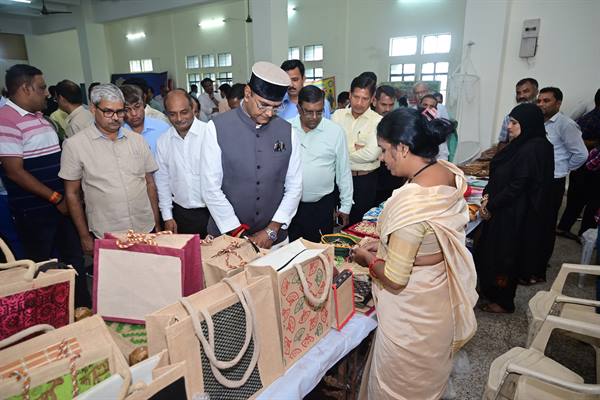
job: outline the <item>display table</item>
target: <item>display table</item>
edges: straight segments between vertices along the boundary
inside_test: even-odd
[[[344,327],[341,331],[332,330],[301,358],[282,376],[270,385],[258,398],[263,400],[272,399],[283,399],[288,400],[301,399],[315,388],[329,369],[356,347],[377,327],[375,313],[369,317],[362,314],[356,314]]]

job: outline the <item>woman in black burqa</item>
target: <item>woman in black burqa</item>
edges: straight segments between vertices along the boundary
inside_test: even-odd
[[[543,115],[540,109],[534,104],[520,104],[509,113],[510,121],[508,129],[510,142],[506,147],[495,155],[490,164],[490,179],[485,191],[480,214],[484,220],[482,228],[482,233],[475,250],[475,259],[479,280],[480,295],[490,302],[481,307],[483,311],[500,313],[515,312],[514,299],[518,282],[529,284],[545,281],[546,266],[544,262],[542,249],[545,242],[551,239],[554,232],[551,222],[548,197],[554,171],[553,147],[546,137]]]

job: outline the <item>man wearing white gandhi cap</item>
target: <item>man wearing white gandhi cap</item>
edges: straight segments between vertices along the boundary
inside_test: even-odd
[[[258,62],[253,65],[251,78],[246,87],[240,107],[216,116],[208,123],[206,137],[202,148],[201,167],[202,196],[211,214],[207,233],[214,235],[227,233],[233,236],[247,236],[260,247],[268,248],[287,239],[287,227],[296,213],[302,193],[302,178],[300,145],[288,122],[278,117],[277,113],[287,89],[291,83],[287,73],[274,64],[267,62]]]

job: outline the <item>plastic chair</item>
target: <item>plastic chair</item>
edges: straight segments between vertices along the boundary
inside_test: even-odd
[[[554,329],[560,329],[584,336],[600,339],[600,326],[586,322],[576,321],[554,316],[548,316],[529,348],[515,347],[497,358],[492,363],[483,397],[486,400],[557,400],[561,399],[578,400],[600,399],[600,384],[585,384],[582,377],[559,363],[545,356],[544,354],[550,335]]]
[[[479,155],[480,151],[480,143],[473,141],[464,141],[458,143],[454,157],[454,164],[461,165],[467,163],[475,159]]]
[[[554,308],[561,317],[577,321],[592,323],[600,328],[600,314],[595,313],[595,307],[600,307],[600,301],[577,298],[563,295],[562,292],[568,274],[573,273],[593,275],[600,276],[600,266],[589,265],[563,264],[563,265],[551,287],[550,291],[539,291],[530,299],[528,317],[529,321],[527,345],[532,343],[540,328]],[[571,337],[589,344],[593,347],[596,353],[596,364],[597,378],[600,383],[600,340],[575,334],[567,333]]]

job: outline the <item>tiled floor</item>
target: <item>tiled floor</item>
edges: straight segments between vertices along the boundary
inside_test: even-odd
[[[481,399],[486,382],[490,365],[495,358],[512,348],[518,346],[524,347],[527,338],[528,322],[526,314],[529,299],[539,290],[548,290],[557,274],[562,263],[580,263],[581,246],[574,241],[558,237],[547,275],[548,283],[525,287],[519,285],[516,297],[516,313],[502,315],[485,313],[477,309],[478,330],[473,339],[465,346],[464,351],[459,358],[462,365],[467,358],[470,369],[459,368],[452,380],[452,386],[454,390],[453,398],[462,400]],[[583,376],[587,383],[595,383],[595,368],[594,351],[590,346],[560,335],[552,335],[546,354]],[[578,297],[593,298],[595,291],[593,278],[586,279],[584,289],[576,287],[576,277],[570,277],[567,281],[566,294]],[[576,233],[577,226],[571,230]]]

